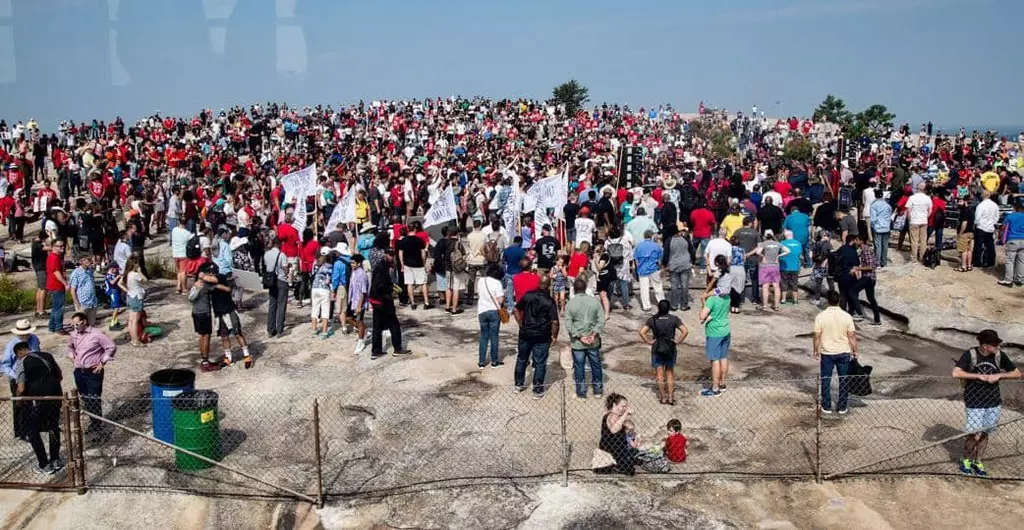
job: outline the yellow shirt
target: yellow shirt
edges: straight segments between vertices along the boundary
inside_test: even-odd
[[[721,223],[721,227],[726,230],[725,239],[730,239],[735,231],[742,228],[744,216],[741,214],[730,214],[725,217]]]
[[[981,182],[983,186],[987,191],[991,192],[995,192],[999,185],[1000,181],[999,175],[994,172],[987,172],[981,175]]]
[[[369,214],[369,205],[367,201],[363,200],[364,201],[357,200],[355,206],[357,222],[362,223],[368,220]]]
[[[814,326],[815,335],[820,334],[819,350],[821,354],[835,354],[850,353],[852,349],[849,340],[848,333],[856,330],[851,315],[839,308],[834,306],[826,309],[816,316]]]

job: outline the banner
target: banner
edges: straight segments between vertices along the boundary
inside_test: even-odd
[[[423,226],[426,227],[437,225],[457,218],[457,213],[453,190],[449,185],[441,194],[426,214],[423,221]]]
[[[560,212],[564,207],[567,201],[567,182],[564,176],[560,174],[537,181],[526,193],[526,198],[524,204],[523,212],[527,213],[531,211],[535,208],[553,208]]]
[[[301,237],[307,225],[307,220],[308,216],[307,209],[307,201],[303,199],[304,200],[298,200],[295,206],[292,225],[297,231]]]
[[[316,190],[316,166],[313,164],[305,168],[294,172],[281,177],[281,182],[286,192],[292,196],[302,199],[315,194]]]
[[[511,178],[511,189],[502,214],[502,218],[505,224],[506,233],[508,233],[510,238],[515,234],[518,234],[519,220],[521,213],[522,194],[520,190],[520,176],[515,172],[510,170],[506,170],[505,174]]]
[[[326,226],[326,234],[336,229],[339,224],[346,223],[351,223],[356,222],[356,193],[362,187],[355,183],[348,189],[340,202],[336,205]]]

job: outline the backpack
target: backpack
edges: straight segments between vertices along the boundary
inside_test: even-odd
[[[468,270],[468,264],[466,260],[467,254],[465,247],[461,241],[456,240],[450,249],[450,263],[451,271],[457,273],[461,273]]]
[[[607,247],[607,251],[609,255],[611,265],[619,265],[623,262],[624,256],[624,247],[621,242],[621,240],[610,243]]]
[[[186,257],[189,259],[198,259],[202,255],[200,239],[199,235],[193,235],[188,241],[186,245]]]
[[[838,279],[842,274],[845,267],[844,266],[842,257],[838,250],[829,252],[828,257],[828,276],[834,279]]]
[[[841,210],[849,209],[853,205],[852,188],[844,186],[840,188],[839,192],[838,203],[838,208]]]
[[[90,247],[90,233],[85,223],[84,216],[80,212],[77,216],[75,225],[76,227],[76,243],[79,250],[84,251],[88,251]]]
[[[924,253],[922,257],[922,264],[928,268],[933,269],[939,265],[940,259],[940,255],[939,250],[933,247],[929,247]]]
[[[665,360],[670,359],[676,349],[676,345],[673,341],[675,332],[675,329],[672,330],[673,335],[669,337],[665,337],[660,335],[657,330],[657,326],[652,326],[652,330],[654,334],[654,343],[652,346],[652,353],[656,358]],[[659,318],[667,318],[667,315],[655,317],[655,324]]]
[[[489,238],[484,241],[483,254],[486,261],[490,263],[498,263],[500,260],[500,255],[497,238]]]
[[[978,359],[979,353],[977,347],[973,347],[968,350],[970,365],[969,372],[973,373],[978,364]],[[1001,367],[1001,359],[1002,353],[1001,349],[998,348],[994,356],[994,362],[997,367]],[[966,379],[960,379],[961,386],[965,387],[969,381]]]

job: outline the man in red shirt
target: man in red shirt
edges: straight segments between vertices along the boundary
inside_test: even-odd
[[[514,275],[512,279],[513,292],[516,303],[528,292],[538,289],[540,285],[540,276],[532,270],[532,264],[528,258],[523,258],[519,261],[523,272]]]
[[[52,298],[52,306],[49,321],[49,330],[59,335],[69,335],[63,329],[63,314],[66,292],[68,288],[68,283],[65,277],[64,262],[65,242],[57,240],[51,245],[51,252],[47,255],[46,268],[47,277],[46,288]]]
[[[716,223],[714,214],[706,208],[705,201],[701,199],[698,203],[698,207],[692,211],[689,219],[690,223],[694,249],[696,256],[695,262],[699,269],[704,269],[705,267],[703,256],[704,252],[704,248],[710,239]]]
[[[276,234],[280,242],[280,251],[287,257],[290,273],[289,282],[294,276],[294,272],[298,270],[299,243],[300,239],[298,231],[292,224],[294,220],[294,207],[290,205],[285,208],[285,218],[283,222],[277,226]]]

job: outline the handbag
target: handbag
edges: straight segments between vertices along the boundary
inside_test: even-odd
[[[849,365],[848,372],[848,378],[849,392],[856,396],[869,396],[873,391],[871,385],[870,376],[874,367],[867,365],[861,365],[857,359],[852,359]]]
[[[485,286],[485,290],[486,290],[494,305],[498,307],[498,314],[501,324],[507,324],[510,320],[510,315],[508,310],[503,305],[498,303],[493,296],[490,290]]]
[[[264,271],[262,277],[262,285],[264,289],[269,289],[275,286],[277,282],[277,271],[281,254],[280,249],[279,252],[275,259],[274,263],[274,267],[272,271]]]
[[[892,225],[892,230],[899,232],[903,231],[906,227],[907,221],[907,216],[905,213],[899,215],[894,218]]]

